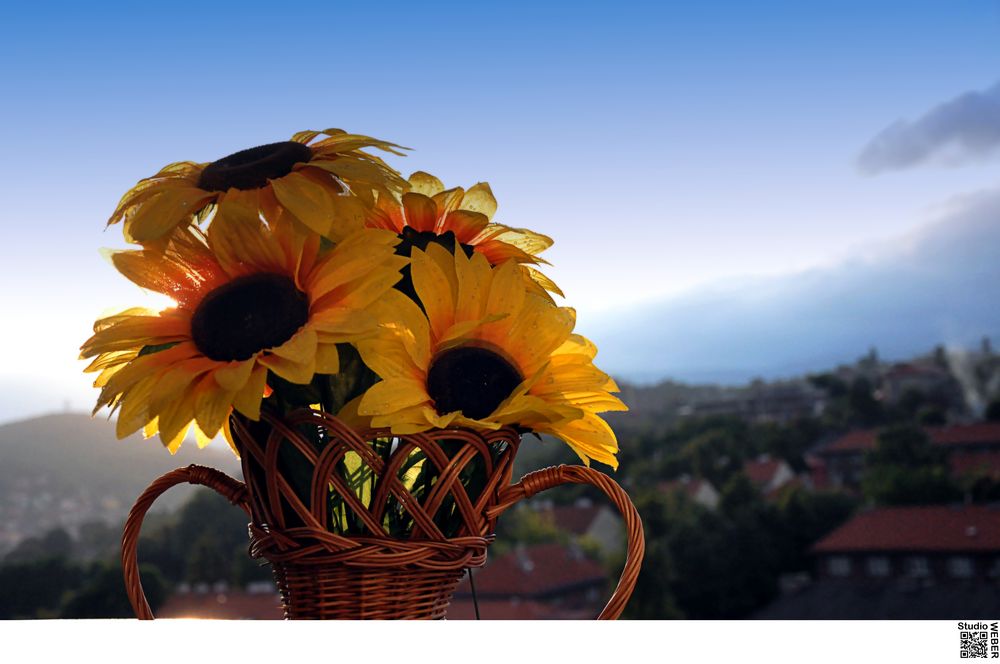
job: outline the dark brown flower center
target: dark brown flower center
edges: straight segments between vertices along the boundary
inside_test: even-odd
[[[313,150],[304,144],[293,141],[285,141],[260,146],[240,151],[213,162],[202,171],[198,184],[199,188],[208,191],[226,191],[231,188],[242,190],[257,189],[265,186],[269,180],[284,176],[291,172],[294,164],[310,161]]]
[[[309,304],[307,296],[296,288],[294,281],[287,276],[276,274],[257,274],[235,279],[207,294],[192,315],[192,338],[197,348],[208,358],[219,361],[246,360],[259,351],[279,346],[293,336],[308,320]]]
[[[498,353],[477,346],[465,346],[443,351],[432,360],[427,377],[427,392],[434,401],[437,412],[443,415],[457,410],[470,419],[480,419],[489,416],[506,399],[523,380],[518,370]]]
[[[431,231],[417,231],[408,226],[404,226],[402,232],[398,235],[401,240],[395,251],[397,255],[410,256],[414,247],[424,251],[433,243],[441,245],[454,254],[456,243],[467,256],[471,257],[474,250],[472,246],[457,242],[456,234],[452,231],[447,231],[441,235]]]

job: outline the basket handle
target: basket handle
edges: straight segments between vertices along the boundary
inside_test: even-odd
[[[215,469],[192,464],[167,473],[156,480],[143,492],[132,507],[125,523],[121,548],[121,558],[125,584],[130,603],[137,618],[151,621],[154,617],[142,588],[137,559],[137,545],[144,516],[155,500],[168,489],[183,482],[209,487],[228,499],[232,504],[241,508],[249,515],[250,511],[247,488],[243,483]]]
[[[632,593],[640,570],[645,548],[642,524],[637,510],[624,490],[613,480],[603,473],[586,467],[574,465],[562,465],[539,470],[525,475],[521,481],[506,488],[500,493],[497,505],[486,512],[491,520],[523,499],[529,498],[542,491],[564,484],[590,484],[602,490],[619,509],[625,521],[627,536],[627,551],[625,564],[619,582],[607,604],[598,616],[598,620],[615,620],[620,616]]]

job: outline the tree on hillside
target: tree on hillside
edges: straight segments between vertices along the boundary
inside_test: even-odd
[[[865,496],[879,505],[903,505],[947,503],[961,498],[961,491],[951,479],[943,450],[933,445],[930,439],[922,429],[913,425],[897,425],[883,430],[877,437],[875,448],[866,455],[864,475],[862,485]]]
[[[781,528],[783,532],[782,543],[779,548],[782,552],[782,570],[788,572],[810,571],[813,561],[808,549],[820,539],[847,521],[858,506],[858,500],[847,494],[839,492],[814,492],[798,488],[783,495],[778,505],[780,512]]]
[[[28,562],[40,559],[51,558],[69,558],[74,546],[74,542],[68,533],[63,528],[55,528],[37,537],[30,537],[24,540],[4,557],[4,562]]]
[[[645,619],[672,619],[685,617],[677,606],[671,590],[676,578],[672,557],[671,546],[668,536],[679,512],[676,498],[652,490],[643,492],[635,496],[635,503],[643,522],[646,546],[643,562],[635,588],[622,616],[626,618]],[[614,561],[612,567],[620,570],[624,562],[624,553],[620,560]]]
[[[41,559],[14,562],[6,561],[0,568],[0,619],[26,619],[58,617],[61,602],[67,590],[77,587],[82,583],[85,577],[85,572],[80,566],[62,557],[48,557]]]
[[[80,587],[70,591],[64,596],[59,613],[59,618],[133,618],[134,614],[123,584],[121,566],[116,562],[101,562],[90,566],[86,573],[86,578]],[[144,594],[154,613],[167,597],[167,584],[157,569],[148,565],[141,565],[140,570]]]

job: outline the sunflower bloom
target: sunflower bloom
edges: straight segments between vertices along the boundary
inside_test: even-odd
[[[413,249],[411,256],[412,279],[423,309],[397,290],[385,295],[376,308],[381,321],[379,334],[355,343],[365,363],[383,379],[345,409],[350,415],[369,418],[372,426],[390,428],[393,433],[402,434],[458,426],[490,430],[509,424],[562,438],[586,464],[591,459],[616,467],[617,442],[613,431],[596,413],[627,408],[611,393],[619,390],[612,379],[593,365],[596,347],[582,336],[573,333],[575,313],[529,290],[514,260],[493,268],[483,254],[475,253],[470,257],[433,243],[424,251]]]
[[[267,219],[274,219],[281,208],[310,230],[339,240],[364,225],[366,211],[378,197],[386,198],[406,185],[398,174],[377,157],[365,152],[363,148],[374,148],[398,155],[400,147],[391,143],[334,129],[298,132],[288,141],[269,144],[240,151],[210,163],[178,162],[166,166],[155,175],[141,181],[125,194],[109,220],[109,225],[124,220],[124,235],[128,241],[145,245],[159,241],[180,225],[205,220],[225,199],[239,197],[242,205],[257,209]]]
[[[225,214],[212,223],[206,236],[196,226],[176,230],[163,250],[120,251],[111,256],[117,269],[139,286],[171,296],[177,306],[158,312],[134,309],[97,321],[94,334],[81,348],[81,358],[94,358],[87,371],[99,373],[94,385],[102,389],[94,413],[106,405],[118,412],[117,435],[124,438],[142,427],[147,437],[158,431],[165,446],[174,453],[193,425],[200,446],[222,431],[229,437],[228,418],[234,409],[249,418],[258,419],[269,372],[291,383],[308,384],[315,374],[337,374],[340,362],[335,344],[353,341],[375,330],[377,321],[367,309],[395,285],[405,259],[393,254],[398,238],[387,232],[362,229],[323,254],[318,237],[293,232],[288,225],[264,226],[251,210],[223,202]]]
[[[492,266],[511,260],[522,265],[522,272],[541,288],[534,289],[544,295],[546,290],[562,296],[559,287],[533,266],[547,262],[538,255],[553,244],[552,238],[526,229],[509,227],[492,221],[497,209],[497,202],[488,184],[483,181],[466,190],[459,187],[446,190],[441,180],[430,174],[417,171],[410,176],[407,191],[400,197],[382,197],[378,199],[376,207],[369,211],[366,224],[370,227],[391,230],[401,236],[400,252],[407,256],[410,246],[425,250],[429,243],[439,243],[455,252],[458,244],[467,255],[473,252],[482,254]]]

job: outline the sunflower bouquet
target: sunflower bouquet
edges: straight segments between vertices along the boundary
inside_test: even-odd
[[[109,253],[113,267],[138,286],[170,297],[174,305],[160,311],[134,308],[98,320],[81,350],[100,393],[94,413],[107,406],[117,417],[117,435],[157,435],[171,454],[192,434],[200,447],[221,435],[243,461],[245,478],[281,512],[259,526],[263,538],[294,527],[321,528],[336,536],[449,537],[468,534],[469,501],[442,494],[446,478],[478,495],[500,489],[485,471],[503,464],[522,433],[549,434],[567,443],[587,466],[591,459],[615,467],[616,438],[599,413],[625,409],[613,380],[593,364],[597,347],[574,331],[575,311],[554,302],[563,293],[540,270],[550,237],[493,221],[498,205],[487,183],[447,189],[438,178],[420,171],[405,179],[372,151],[401,155],[404,148],[388,142],[333,129],[296,133],[291,140],[247,149],[210,163],[181,162],[168,165],[127,192],[110,218],[134,248]],[[488,436],[474,463],[462,463],[463,430]],[[413,516],[414,505],[431,502],[441,508],[431,523]],[[337,454],[327,451],[337,437],[358,440]],[[322,501],[322,524],[303,508]],[[393,508],[372,507],[378,493],[395,502]],[[279,483],[262,475],[264,467],[284,473]],[[394,485],[380,490],[379,477],[390,474]],[[282,437],[299,439],[298,447],[277,445]],[[432,433],[440,442],[432,455],[426,447]],[[316,465],[325,467],[325,477],[315,480]]]

